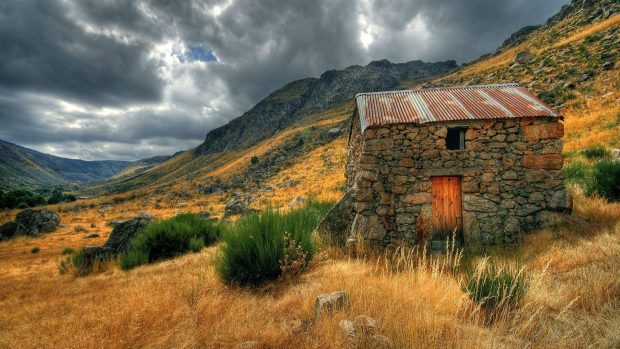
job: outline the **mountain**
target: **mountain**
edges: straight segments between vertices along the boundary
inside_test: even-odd
[[[221,195],[226,198],[235,193],[243,195],[249,203],[255,200],[277,204],[286,203],[294,197],[303,195],[331,200],[340,196],[344,180],[343,169],[347,148],[347,126],[353,107],[353,96],[360,92],[442,86],[512,82],[518,82],[555,107],[564,117],[565,128],[564,147],[567,156],[593,144],[602,144],[610,148],[620,148],[620,77],[618,61],[620,14],[620,4],[613,0],[590,1],[574,0],[543,25],[527,27],[510,36],[496,51],[458,68],[453,61],[438,63],[423,63],[418,61],[396,64],[383,60],[360,66],[326,72],[318,78],[308,78],[292,82],[275,91],[241,116],[224,126],[209,132],[203,144],[136,175],[111,179],[91,189],[99,193],[116,193],[136,190],[165,196],[165,201],[212,200],[210,195]],[[517,63],[515,57],[520,52],[530,52],[532,59],[528,63]]]
[[[104,180],[129,167],[140,167],[144,170],[169,159],[170,157],[158,157],[141,160],[135,162],[106,160],[102,161],[88,161],[76,159],[69,159],[43,153],[8,142],[0,140],[0,186],[4,189],[11,189],[19,187],[33,188],[60,185],[69,187],[78,184]]]
[[[418,60],[399,64],[392,63],[387,60],[372,61],[368,66],[351,66],[342,70],[331,70],[324,73],[318,78],[310,78],[294,81],[284,86],[271,94],[241,116],[233,120],[226,125],[209,132],[203,144],[198,147],[198,153],[203,154],[242,149],[255,144],[259,141],[272,136],[281,130],[314,113],[326,110],[343,102],[352,99],[356,93],[389,90],[397,88],[402,81],[421,79],[446,73],[457,68],[456,61],[449,61],[434,63],[426,63]]]

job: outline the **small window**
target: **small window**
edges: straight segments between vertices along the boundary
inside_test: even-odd
[[[446,148],[449,150],[465,150],[465,136],[466,128],[462,127],[457,127],[455,128],[448,128],[447,132],[446,141]]]

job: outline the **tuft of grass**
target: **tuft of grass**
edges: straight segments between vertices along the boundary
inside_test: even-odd
[[[528,288],[529,282],[523,275],[523,268],[512,267],[490,263],[488,257],[479,262],[474,271],[465,274],[465,281],[462,286],[463,290],[468,293],[473,301],[482,306],[488,309],[498,309],[509,308],[515,306],[525,294]]]
[[[220,226],[195,214],[180,214],[172,218],[151,224],[139,235],[132,240],[130,250],[125,254],[121,256],[120,263],[121,268],[125,270],[133,268],[143,264],[150,263],[160,260],[173,258],[191,251],[196,252],[200,251],[204,246],[212,244],[218,240],[220,236]]]
[[[606,159],[598,162],[593,166],[592,173],[587,188],[587,193],[590,195],[595,193],[610,201],[620,201],[620,161]]]
[[[582,162],[578,161],[574,161],[567,164],[563,167],[565,175],[565,179],[567,183],[581,185],[585,183],[589,174],[590,169],[588,165]]]
[[[234,224],[229,225],[222,237],[224,242],[216,259],[216,269],[221,279],[228,284],[251,285],[257,285],[277,279],[284,274],[295,274],[307,268],[315,253],[317,248],[313,240],[312,233],[321,219],[331,207],[332,203],[311,202],[305,206],[286,213],[279,212],[270,208],[261,213],[253,213],[243,217]]]
[[[69,255],[74,253],[75,252],[74,249],[70,248],[71,247],[67,247],[63,249],[62,254],[63,255]]]
[[[585,157],[589,159],[598,159],[606,157],[610,154],[609,153],[603,144],[599,144],[598,145],[594,145],[585,149],[581,150],[581,154]]]
[[[35,248],[34,246],[31,250],[31,253],[35,254],[40,252],[40,248],[35,246]]]

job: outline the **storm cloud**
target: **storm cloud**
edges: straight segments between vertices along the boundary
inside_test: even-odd
[[[215,0],[194,1],[47,0],[0,1],[0,138],[55,155],[87,159],[111,159],[130,160],[171,153],[199,145],[209,130],[222,125],[241,114],[271,92],[291,80],[320,75],[324,71],[385,58],[397,62],[419,59],[430,61],[453,59],[466,62],[495,49],[513,32],[526,25],[540,24],[569,0],[475,0],[471,1],[439,0],[292,1]]]

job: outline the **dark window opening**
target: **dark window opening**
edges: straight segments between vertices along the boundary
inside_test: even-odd
[[[447,132],[446,141],[446,148],[449,150],[465,150],[465,136],[466,128],[460,127],[456,128],[448,128]]]

